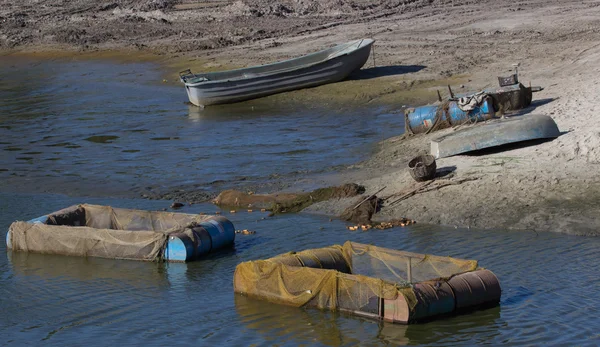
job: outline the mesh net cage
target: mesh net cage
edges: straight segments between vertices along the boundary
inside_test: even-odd
[[[19,221],[12,223],[9,229],[10,235],[10,245],[13,250],[42,253],[122,259],[131,259],[151,261],[162,260],[163,252],[166,245],[168,236],[172,233],[183,233],[192,238],[197,237],[191,230],[197,223],[210,220],[212,216],[115,208],[108,206],[83,204],[70,207],[50,214],[44,222],[25,222]]]
[[[477,261],[427,255],[405,252],[347,241],[343,246],[337,245],[323,248],[283,254],[269,259],[240,263],[236,268],[234,276],[234,291],[238,293],[281,304],[296,306],[310,306],[326,309],[346,311],[365,316],[380,317],[381,311],[382,299],[394,300],[401,294],[412,311],[417,303],[413,283],[435,280],[444,280],[459,274],[477,269]]]

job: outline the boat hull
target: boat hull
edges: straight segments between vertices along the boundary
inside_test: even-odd
[[[210,81],[203,83],[185,83],[186,92],[191,103],[198,106],[232,103],[258,98],[270,95],[293,90],[307,88],[340,81],[346,78],[349,74],[363,66],[368,59],[373,41],[368,42],[352,52],[312,65],[306,66],[291,70],[243,79],[238,79],[219,81]]]
[[[555,122],[551,117],[543,115],[527,115],[505,119],[500,119],[484,124],[475,125],[438,138],[431,141],[431,154],[436,158],[441,158],[487,148],[495,147],[511,143],[515,143],[524,141],[555,138],[560,136],[560,132]]]

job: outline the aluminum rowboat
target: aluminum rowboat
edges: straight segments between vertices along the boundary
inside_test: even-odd
[[[508,144],[533,140],[548,139],[556,138],[561,135],[557,125],[551,117],[544,115],[524,115],[522,116],[512,117],[505,119],[499,119],[474,125],[440,137],[431,141],[431,154],[436,158],[442,158],[478,150],[500,146]]]
[[[180,79],[185,85],[189,100],[193,104],[199,106],[232,103],[262,97],[282,92],[316,86],[342,80],[354,71],[361,68],[366,62],[370,54],[370,49],[375,40],[369,39],[362,39],[343,44],[314,53],[297,58],[265,65],[219,72],[193,74],[190,69],[180,72]]]

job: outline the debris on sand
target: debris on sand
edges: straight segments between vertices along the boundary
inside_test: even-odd
[[[356,231],[358,230],[367,231],[371,229],[377,229],[382,230],[391,228],[396,227],[404,227],[412,224],[416,224],[416,221],[405,218],[397,219],[386,222],[377,223],[371,224],[372,223],[364,224],[360,224],[352,226],[347,226],[347,229],[351,231]]]
[[[377,212],[380,206],[381,199],[374,195],[371,195],[368,200],[358,205],[353,204],[344,211],[340,217],[343,220],[348,221],[359,224],[370,224],[373,214]],[[358,199],[356,203],[361,203]],[[360,201],[361,200],[365,201],[361,197]]]

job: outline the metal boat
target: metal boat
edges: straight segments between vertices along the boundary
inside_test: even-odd
[[[361,68],[366,62],[370,54],[370,49],[375,40],[369,39],[362,39],[343,44],[301,57],[271,64],[227,71],[195,74],[188,70],[180,72],[180,79],[185,85],[189,100],[193,104],[199,106],[232,103],[262,97],[282,92],[316,86],[342,80],[354,71]]]
[[[442,158],[478,150],[514,143],[533,140],[552,139],[560,136],[560,132],[555,122],[551,117],[544,115],[524,115],[522,116],[493,120],[462,129],[447,135],[442,136],[431,141],[431,154],[436,158]]]

